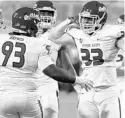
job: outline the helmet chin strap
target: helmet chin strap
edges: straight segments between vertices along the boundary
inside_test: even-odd
[[[103,25],[99,24],[97,25],[96,25],[93,27],[89,29],[85,29],[87,30],[83,29],[83,30],[86,34],[91,35],[93,35],[94,34],[102,28],[102,26]]]
[[[36,34],[34,33],[35,32],[30,30],[26,31],[21,30],[13,28],[12,27],[12,31],[19,34],[22,34],[33,37],[36,37]]]
[[[25,31],[14,28],[12,28],[13,33],[14,32],[27,34],[27,32]]]

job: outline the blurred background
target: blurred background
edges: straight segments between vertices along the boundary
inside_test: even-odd
[[[73,89],[72,85],[68,84],[65,84],[59,83],[59,87],[61,91],[60,94],[60,117],[58,118],[76,118],[76,112],[77,100],[77,96]],[[57,10],[57,24],[61,22],[61,21],[65,19],[69,16],[74,16],[78,14],[81,10],[83,6],[88,0],[87,1],[83,0],[72,1],[68,0],[70,1],[53,1],[54,4]],[[2,1],[0,0],[0,9],[4,10],[3,11],[3,16],[4,22],[7,27],[6,29],[2,30],[0,28],[0,33],[7,33],[11,31],[11,17],[14,11],[21,7],[30,6],[28,7],[33,7],[34,3],[35,5],[36,0],[32,1]],[[100,1],[105,4],[108,9],[108,24],[113,24],[120,15],[124,13],[124,1],[118,0],[114,1]],[[118,81],[121,81],[124,77],[124,71],[121,69],[117,69],[118,79]]]

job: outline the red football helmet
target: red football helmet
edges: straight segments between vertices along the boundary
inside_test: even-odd
[[[52,27],[55,23],[56,21],[57,13],[56,9],[51,1],[46,1],[48,0],[44,1],[40,1],[36,2],[36,3],[33,8],[39,12],[40,21],[39,26],[40,27],[43,29],[48,29]]]
[[[80,28],[84,30],[85,33],[89,34],[93,33],[98,30],[101,29],[106,22],[107,20],[107,9],[105,5],[97,1],[90,1],[92,2],[87,2],[84,6],[81,12],[80,14],[79,12],[79,20]]]
[[[35,34],[36,34],[38,30],[37,25],[39,21],[39,19],[38,12],[32,8],[24,7],[18,9],[13,13],[12,18],[12,27],[19,30],[23,31],[27,33],[35,36]]]

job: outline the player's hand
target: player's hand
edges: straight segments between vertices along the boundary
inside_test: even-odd
[[[70,23],[74,23],[78,24],[79,18],[78,14],[77,16],[72,17],[68,17],[68,19],[72,22]]]
[[[6,29],[6,27],[3,23],[3,22],[0,21],[0,29]]]
[[[84,87],[86,91],[88,91],[92,89],[93,87],[93,81],[84,79],[80,77],[77,77],[76,82],[75,80],[75,84],[79,84],[83,89]]]

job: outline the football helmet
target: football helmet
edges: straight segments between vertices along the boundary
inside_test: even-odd
[[[107,20],[107,9],[105,5],[97,1],[89,1],[91,2],[87,2],[84,6],[81,12],[80,14],[79,12],[79,21],[80,27],[83,31],[84,30],[85,33],[90,34],[91,34],[100,29],[103,27]]]
[[[39,19],[38,12],[32,8],[24,7],[22,8],[20,8],[13,13],[12,18],[12,27],[19,30],[24,31],[32,36],[33,35],[34,37],[37,32],[38,31],[37,24],[39,21]]]
[[[125,17],[123,13],[122,15],[119,15],[121,16],[117,19],[116,24],[124,24],[125,23],[124,18]]]
[[[40,24],[39,22],[38,27],[41,27],[43,29],[49,29],[54,25],[56,21],[57,13],[56,9],[51,1],[37,1],[33,8],[39,12]]]

